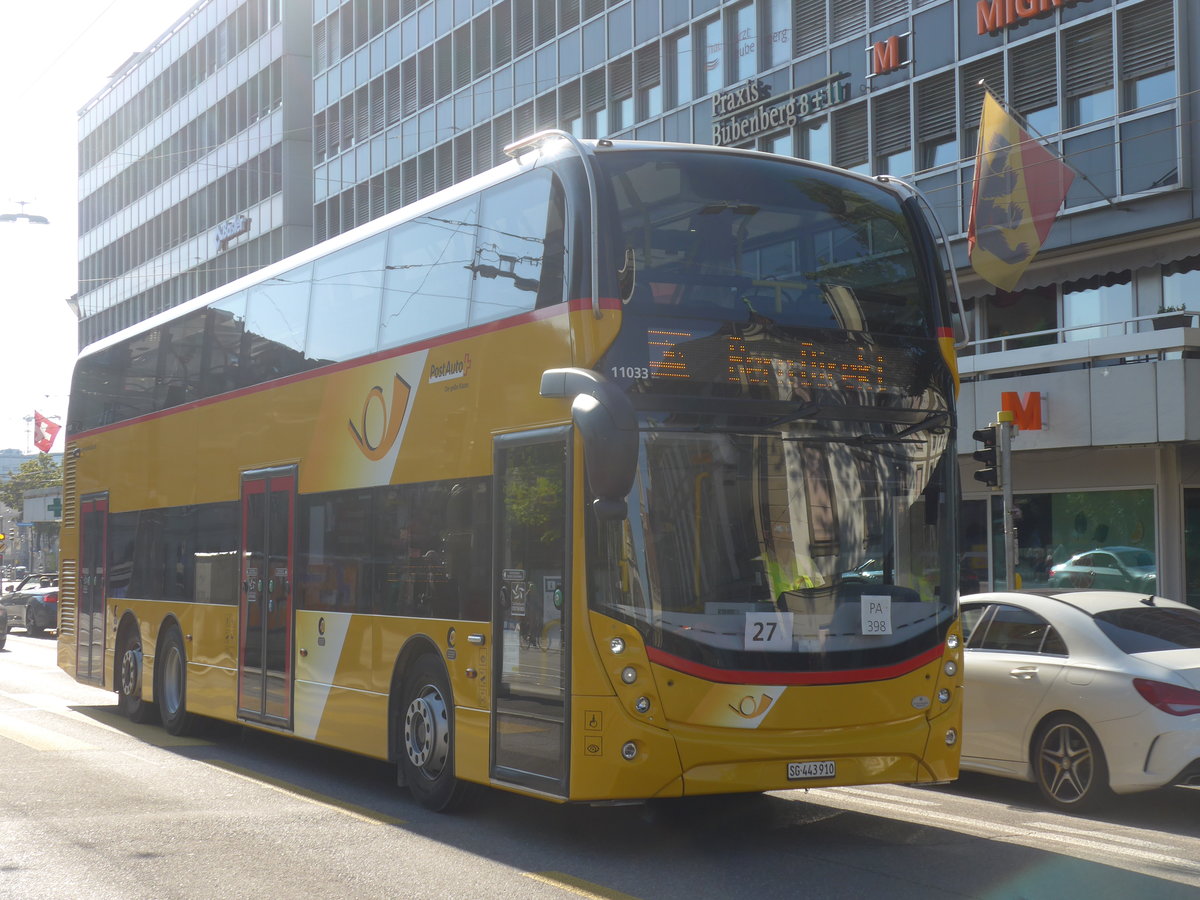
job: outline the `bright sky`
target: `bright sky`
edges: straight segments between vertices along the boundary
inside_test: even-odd
[[[64,301],[77,291],[77,111],[107,85],[109,75],[133,53],[143,50],[193,6],[195,0],[38,0],[4,3],[0,18],[0,107],[4,112],[0,141],[0,212],[26,212],[47,217],[51,224],[0,223],[0,448],[33,452],[33,411],[65,422],[71,369],[76,352],[76,320]],[[60,434],[52,450],[63,450]]]

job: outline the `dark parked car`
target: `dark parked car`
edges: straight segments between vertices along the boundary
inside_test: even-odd
[[[7,614],[2,605],[0,605],[0,650],[4,649],[8,629],[7,626]]]
[[[3,596],[2,605],[7,615],[5,631],[18,626],[24,626],[27,634],[38,634],[47,629],[56,629],[58,618],[58,598],[57,575],[28,576],[13,591],[6,591]]]

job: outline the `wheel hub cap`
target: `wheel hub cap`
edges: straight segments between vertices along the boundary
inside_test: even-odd
[[[449,737],[448,726],[448,710],[440,693],[431,685],[425,687],[413,700],[406,711],[404,722],[404,739],[406,752],[411,763],[431,778],[436,777],[443,769],[448,758]]]
[[[142,653],[140,647],[130,647],[123,653],[121,667],[121,689],[123,694],[130,697],[134,697],[140,695],[140,685],[142,666]]]

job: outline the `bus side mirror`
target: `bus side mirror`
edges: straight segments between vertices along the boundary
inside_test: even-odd
[[[547,369],[542,376],[540,395],[547,398],[572,398],[572,418],[583,439],[588,483],[595,498],[593,508],[599,518],[614,521],[627,517],[627,497],[632,488],[637,466],[638,450],[637,418],[631,402],[623,391],[597,371],[575,368]]]

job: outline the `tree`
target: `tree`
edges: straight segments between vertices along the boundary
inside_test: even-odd
[[[35,488],[61,487],[63,482],[63,468],[48,454],[44,453],[25,461],[12,473],[6,478],[0,480],[0,502],[18,513],[22,510],[24,493]]]

